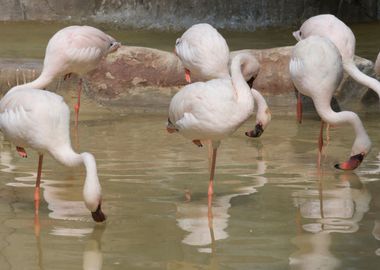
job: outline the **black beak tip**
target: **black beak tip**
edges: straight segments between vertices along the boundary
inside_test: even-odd
[[[260,137],[263,133],[264,132],[263,128],[261,124],[257,124],[255,127],[255,129],[247,132],[245,132],[245,135],[249,137],[253,137],[255,138]]]
[[[106,220],[106,216],[105,215],[102,211],[101,209],[101,205],[99,203],[99,205],[95,212],[91,212],[93,220],[96,222],[104,222]]]
[[[336,164],[333,166],[337,169],[341,169],[340,164]]]

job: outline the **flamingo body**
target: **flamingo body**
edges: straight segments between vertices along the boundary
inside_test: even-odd
[[[312,36],[297,43],[293,50],[292,57],[289,66],[291,77],[296,88],[303,94],[312,98],[317,111],[322,120],[330,124],[335,125],[348,122],[353,126],[356,136],[351,152],[351,157],[349,161],[335,166],[341,169],[354,169],[359,166],[363,159],[368,153],[371,147],[371,142],[358,116],[354,113],[349,111],[335,112],[331,109],[330,102],[333,94],[342,79],[343,71],[342,57],[337,48],[329,39],[318,36]]]
[[[377,75],[378,76],[380,76],[380,53],[379,53],[375,62],[374,68],[375,72]]]
[[[191,74],[195,75],[203,81],[206,81],[211,79],[229,77],[228,62],[229,64],[229,49],[226,41],[220,33],[212,26],[206,23],[201,23],[194,25],[184,32],[182,36],[176,40],[175,52],[181,60],[186,69],[190,70]]]
[[[336,17],[330,14],[325,14],[319,15],[310,18],[304,22],[298,31],[293,32],[294,37],[299,41],[314,35],[318,36],[325,37],[332,41],[339,51],[342,57],[343,68],[354,80],[362,84],[375,91],[380,97],[380,82],[373,78],[368,76],[360,71],[356,66],[354,62],[356,39],[351,29],[344,23]]]
[[[95,221],[102,221],[106,218],[100,208],[101,202],[101,188],[97,174],[96,163],[94,157],[89,153],[84,153],[78,154],[74,152],[71,146],[69,130],[69,124],[70,112],[68,107],[61,96],[48,91],[37,89],[32,89],[22,85],[12,88],[0,101],[0,128],[6,139],[19,147],[35,149],[41,156],[46,152],[51,154],[58,161],[67,166],[77,166],[84,163],[86,170],[86,178],[83,191],[84,200],[87,207],[90,210]]]
[[[183,136],[192,140],[205,140],[209,139],[215,141],[219,141],[229,136],[246,120],[253,114],[253,99],[245,100],[243,109],[237,106],[236,95],[233,85],[230,79],[215,79],[207,82],[199,82],[188,85],[181,89],[173,98],[170,104],[169,111],[169,119]]]

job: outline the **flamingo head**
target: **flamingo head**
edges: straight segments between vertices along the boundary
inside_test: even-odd
[[[335,165],[335,168],[343,170],[353,170],[357,168],[361,163],[363,160],[365,156],[364,152],[359,154],[357,154],[350,157],[348,161],[338,164]]]
[[[102,212],[101,207],[101,203],[99,203],[98,206],[94,212],[91,212],[93,220],[96,222],[102,222],[106,220],[106,217],[104,213]]]
[[[371,148],[371,142],[367,135],[356,139],[352,148],[351,156],[348,161],[338,164],[335,165],[335,168],[343,170],[353,170],[357,168],[360,165],[364,158],[369,152]]]
[[[255,127],[253,130],[245,132],[246,136],[250,137],[254,137],[256,138],[261,136],[266,128],[269,124],[271,120],[271,112],[269,108],[268,107],[264,110],[261,110],[257,112],[257,114],[256,119],[257,119]]]
[[[108,50],[108,53],[112,53],[116,51],[117,51],[118,48],[120,48],[121,44],[120,42],[112,41],[110,42],[110,46]]]

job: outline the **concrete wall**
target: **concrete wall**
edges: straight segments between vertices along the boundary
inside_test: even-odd
[[[125,27],[164,29],[184,29],[197,22],[208,22],[219,28],[246,30],[254,31],[257,27],[276,26],[297,25],[309,17],[317,14],[328,13],[336,15],[347,23],[351,22],[376,20],[380,19],[380,0],[257,0],[191,0],[187,1],[179,0],[0,0],[0,21],[25,20],[69,20],[76,23],[85,22],[105,23]]]

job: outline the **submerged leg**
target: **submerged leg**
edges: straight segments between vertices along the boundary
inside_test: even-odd
[[[35,213],[37,216],[39,212],[40,198],[40,185],[42,166],[43,160],[43,156],[41,153],[39,156],[39,161],[38,166],[36,183],[34,195],[35,207]]]
[[[302,123],[302,97],[300,92],[298,90],[297,105],[297,121],[300,123]]]
[[[80,105],[80,101],[82,86],[82,78],[80,78],[79,81],[77,93],[78,93],[77,103],[74,105],[75,115],[75,125],[77,128],[78,124],[79,113]]]
[[[27,158],[27,154],[25,149],[22,147],[16,146],[16,149],[17,151],[20,156],[21,157],[23,158]]]

